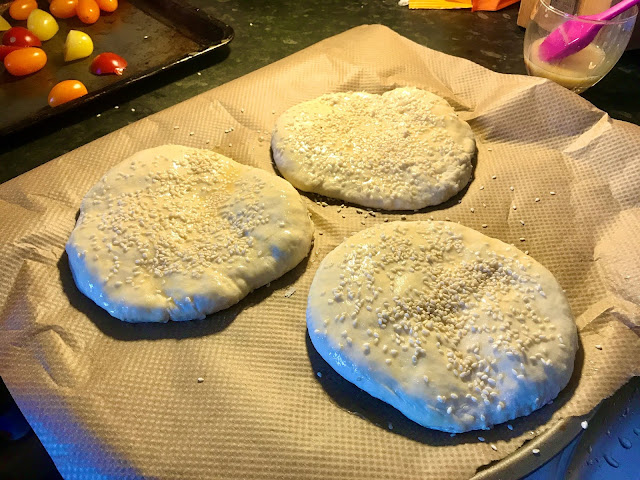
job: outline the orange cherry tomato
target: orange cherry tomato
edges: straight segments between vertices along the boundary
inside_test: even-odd
[[[55,85],[51,90],[48,97],[48,102],[51,107],[54,107],[78,98],[87,94],[88,92],[84,84],[76,80],[65,80]]]
[[[104,11],[105,12],[114,12],[118,7],[118,0],[96,0],[99,6],[100,10]]]
[[[86,24],[92,24],[96,22],[99,18],[100,14],[100,9],[98,5],[95,0],[78,0],[78,4],[76,10],[77,15],[80,20]]]
[[[78,0],[52,0],[50,4],[50,13],[55,17],[61,19],[66,19],[71,18],[76,15],[76,11],[78,3]]]
[[[4,63],[5,67],[9,73],[15,76],[22,76],[31,74],[43,68],[47,61],[47,57],[45,53],[42,49],[35,47],[25,47],[8,53],[4,59]]]
[[[9,14],[13,19],[18,20],[26,20],[31,12],[38,7],[36,0],[14,0],[11,4],[9,10]]]

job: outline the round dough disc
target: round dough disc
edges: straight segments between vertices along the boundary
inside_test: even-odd
[[[293,187],[282,179],[259,169],[243,165],[214,152],[173,145],[166,145],[136,153],[109,171],[83,198],[79,218],[66,247],[74,280],[81,291],[116,318],[130,322],[160,322],[199,319],[236,303],[251,291],[277,278],[297,265],[309,253],[313,232],[313,226],[301,197]]]
[[[310,337],[319,354],[342,376],[370,394],[392,405],[410,419],[426,427],[455,433],[487,428],[529,413],[549,402],[567,385],[572,372],[578,343],[576,326],[562,288],[547,269],[516,248],[454,223],[434,222],[393,222],[366,229],[344,241],[323,260],[312,283],[308,300],[307,324]]]
[[[413,88],[399,88],[380,95],[361,92],[329,94],[291,107],[277,120],[271,143],[274,160],[281,174],[300,190],[317,193],[368,207],[390,210],[413,210],[442,203],[463,189],[471,178],[472,159],[476,151],[474,136],[468,124],[457,117],[453,109],[444,99],[429,92]]]

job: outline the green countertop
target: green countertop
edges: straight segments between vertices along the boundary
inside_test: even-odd
[[[323,39],[359,25],[377,23],[386,25],[411,40],[439,51],[469,59],[483,66],[502,73],[526,74],[522,52],[524,30],[516,25],[518,4],[497,12],[472,12],[468,10],[412,10],[397,5],[397,0],[368,0],[364,1],[326,0],[322,2],[302,2],[291,0],[190,0],[191,4],[231,25],[235,31],[235,38],[230,45],[217,53],[156,77],[126,90],[116,103],[97,103],[79,111],[73,119],[65,124],[43,129],[30,129],[27,133],[0,139],[0,182],[3,182],[119,128],[290,55]],[[640,124],[640,51],[626,52],[612,72],[583,96],[615,118]]]

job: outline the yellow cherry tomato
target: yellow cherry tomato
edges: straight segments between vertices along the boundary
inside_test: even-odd
[[[11,26],[4,17],[0,16],[0,31],[6,31],[10,29],[11,27]]]
[[[118,5],[118,0],[96,0],[98,5],[99,5],[100,10],[104,11],[105,12],[113,12],[117,9]]]
[[[51,107],[54,107],[75,99],[85,95],[88,93],[87,89],[80,81],[74,80],[65,80],[55,85],[51,90],[48,97],[48,102]]]
[[[88,24],[93,24],[99,19],[100,15],[100,10],[98,5],[95,0],[78,0],[78,5],[76,11],[78,17],[83,23]]]
[[[45,53],[42,49],[35,47],[26,47],[10,52],[4,59],[4,64],[7,71],[14,76],[22,76],[31,74],[43,68],[47,61],[47,57]]]
[[[31,12],[38,7],[36,0],[14,0],[11,4],[9,10],[9,14],[13,19],[18,20],[26,20]]]
[[[64,47],[64,60],[67,62],[87,57],[92,54],[94,46],[92,40],[89,35],[81,31],[75,30],[70,30],[67,36]]]
[[[42,41],[46,41],[52,38],[58,31],[59,27],[54,17],[49,13],[43,10],[35,9],[29,15],[27,21],[27,29]]]
[[[52,0],[50,4],[50,13],[55,17],[60,19],[64,19],[71,18],[75,16],[78,2],[78,0]]]

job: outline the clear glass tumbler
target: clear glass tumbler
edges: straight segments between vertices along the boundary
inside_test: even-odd
[[[601,80],[614,66],[624,51],[631,35],[638,11],[635,6],[609,21],[583,21],[586,23],[602,25],[601,29],[593,41],[585,48],[556,62],[544,62],[538,55],[539,46],[550,32],[565,22],[572,20],[582,21],[578,16],[598,13],[617,3],[618,0],[539,0],[532,11],[531,18],[526,30],[524,42],[524,60],[529,75],[547,78],[577,93],[581,93]]]

